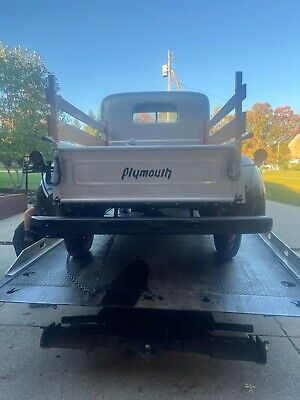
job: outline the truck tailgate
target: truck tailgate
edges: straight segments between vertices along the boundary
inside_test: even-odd
[[[150,147],[122,146],[75,147],[71,148],[59,147],[58,152],[61,175],[61,183],[54,188],[54,196],[59,198],[63,202],[139,202],[160,202],[229,201],[233,201],[238,193],[243,195],[240,180],[234,180],[229,178],[230,173],[234,173],[238,165],[233,145],[216,146],[212,145],[197,146],[154,146]]]

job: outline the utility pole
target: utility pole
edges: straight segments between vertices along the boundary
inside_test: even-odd
[[[164,64],[162,67],[162,73],[163,77],[167,78],[167,90],[168,92],[171,91],[172,78],[175,83],[177,90],[180,91],[182,90],[179,81],[178,81],[176,76],[175,71],[172,67],[172,54],[170,49],[168,49],[168,51],[167,64]]]
[[[172,50],[168,49],[168,53],[167,66],[167,91],[171,91],[171,51]]]

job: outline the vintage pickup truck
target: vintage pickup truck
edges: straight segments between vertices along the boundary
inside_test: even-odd
[[[246,86],[242,82],[242,73],[236,72],[235,94],[214,117],[210,118],[209,100],[206,95],[195,92],[147,92],[114,94],[107,97],[102,101],[101,123],[96,122],[56,94],[54,79],[50,77],[47,96],[51,112],[49,120],[49,136],[55,150],[54,169],[51,176],[48,169],[48,183],[53,185],[53,197],[57,215],[35,217],[34,224],[44,231],[46,236],[63,237],[69,254],[78,257],[86,256],[93,241],[93,235],[98,233],[135,234],[145,233],[158,234],[212,234],[218,256],[227,261],[236,255],[240,246],[242,234],[267,232],[271,230],[272,220],[265,216],[265,191],[261,175],[253,161],[241,154],[242,140],[249,138],[250,134],[245,132],[245,115],[242,111],[242,102],[246,96]],[[59,108],[98,130],[98,136],[91,135],[57,120]],[[234,109],[236,115],[227,124],[222,126],[222,119]],[[257,165],[263,162],[265,151],[258,151],[255,156]]]

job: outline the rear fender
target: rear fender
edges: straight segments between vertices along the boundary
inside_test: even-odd
[[[245,185],[245,203],[243,209],[243,215],[265,215],[266,207],[266,194],[265,187],[263,181],[262,176],[258,169],[248,157],[243,157],[243,165],[242,172]]]

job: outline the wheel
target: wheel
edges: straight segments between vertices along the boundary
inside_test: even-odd
[[[76,258],[82,258],[88,255],[93,242],[94,236],[95,235],[77,235],[75,236],[69,236],[64,238],[65,245],[67,250],[69,254],[70,255]]]
[[[223,261],[229,261],[234,257],[236,256],[239,250],[241,242],[242,236],[241,234],[234,234],[230,235],[214,235],[214,242],[217,253],[218,258],[222,260]]]

